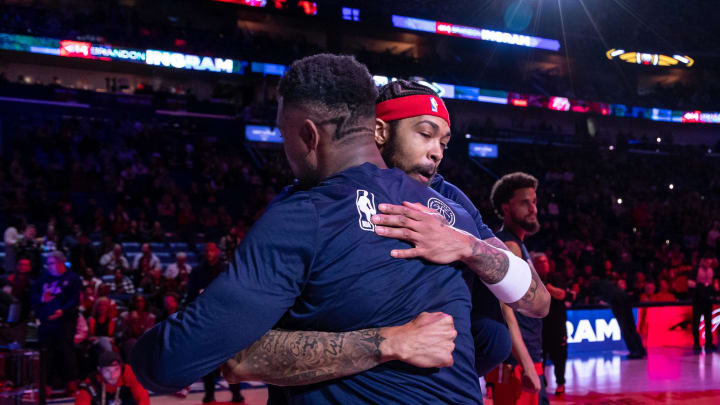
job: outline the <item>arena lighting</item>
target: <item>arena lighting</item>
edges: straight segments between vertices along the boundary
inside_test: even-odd
[[[469,143],[469,157],[487,158],[491,158],[493,159],[498,157],[498,144],[473,143]]]
[[[671,182],[671,184],[669,184],[668,188],[671,190],[675,189],[674,188],[674,186]]]
[[[237,4],[253,7],[265,7],[268,1],[264,0],[215,0],[213,1]]]
[[[618,198],[617,200],[617,204],[620,205],[624,204],[623,203],[623,202],[622,198]]]
[[[551,97],[548,107],[549,109],[559,111],[569,111],[571,107],[571,103],[570,103],[569,99],[562,97]]]
[[[560,44],[557,40],[510,33],[460,25],[397,15],[392,15],[392,22],[394,27],[431,33],[500,43],[556,51],[560,50]]]
[[[611,145],[607,148],[611,151],[613,151],[615,149],[614,145]]]
[[[318,8],[316,3],[315,2],[305,1],[298,1],[298,7],[301,8],[306,15],[317,15]]]
[[[190,69],[202,71],[205,70],[215,72],[233,73],[233,60],[220,58],[202,57],[195,55],[148,49],[146,52],[146,64],[157,66],[171,67],[179,69]]]
[[[117,47],[106,44],[97,44],[89,42],[0,33],[0,49],[20,52],[106,61],[118,61],[147,64],[177,69],[205,70],[221,73],[244,74],[245,68],[249,67],[252,72],[267,75],[282,75],[288,69],[285,65],[235,60],[157,50],[143,50]],[[560,97],[548,97],[540,95],[522,94],[465,86],[433,82],[426,82],[445,98],[526,107],[534,107],[565,111],[569,101],[571,111],[581,113],[594,113],[619,117],[629,117],[669,122],[688,123],[720,124],[720,112],[684,111],[591,102]],[[398,79],[376,74],[373,78],[377,86],[381,86]],[[151,58],[148,64],[148,51]]]
[[[662,139],[659,137],[656,138],[657,143],[661,143]]]
[[[59,55],[67,57],[91,58],[90,51],[92,44],[88,42],[83,42],[67,40],[60,41]]]
[[[277,143],[282,143],[283,139],[281,134],[278,128],[273,128],[268,126],[250,125],[246,125],[245,132],[246,140],[254,142]]]
[[[607,58],[611,60],[617,57],[621,60],[630,63],[643,65],[664,66],[674,66],[680,64],[690,67],[694,64],[694,60],[688,56],[676,55],[669,56],[667,55],[654,53],[634,52],[627,52],[621,49],[611,49],[606,52]]]

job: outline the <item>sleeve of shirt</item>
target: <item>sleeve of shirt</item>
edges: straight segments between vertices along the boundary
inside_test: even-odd
[[[184,309],[150,329],[136,343],[130,357],[130,363],[135,374],[145,388],[158,393],[172,393],[188,386],[214,370],[235,354],[257,340],[274,326],[299,296],[308,278],[314,255],[318,223],[315,207],[308,198],[294,196],[270,208],[253,227],[235,252],[235,263],[210,284],[208,288]]]
[[[89,393],[85,390],[80,390],[76,395],[75,401],[75,405],[91,405],[92,399]]]
[[[471,201],[467,195],[454,185],[446,181],[444,181],[443,196],[452,200],[463,207],[471,216],[475,222],[481,239],[483,240],[495,237],[494,233],[491,230],[483,221],[482,217],[479,211]]]
[[[123,381],[126,386],[130,389],[133,397],[138,405],[149,405],[150,403],[149,395],[148,393],[137,380],[137,379],[131,368],[127,365],[125,365],[123,375]]]

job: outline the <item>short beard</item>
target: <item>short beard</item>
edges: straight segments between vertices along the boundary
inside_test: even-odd
[[[538,232],[541,228],[541,227],[538,221],[531,222],[524,220],[514,220],[514,222],[522,228],[529,236],[534,234]]]
[[[387,165],[392,168],[397,168],[409,175],[416,173],[428,177],[427,183],[422,185],[429,186],[437,173],[437,167],[431,164],[425,165],[417,165],[409,166],[403,161],[398,158],[398,149],[396,143],[396,137],[391,134],[387,142],[383,147],[381,151],[381,156]]]

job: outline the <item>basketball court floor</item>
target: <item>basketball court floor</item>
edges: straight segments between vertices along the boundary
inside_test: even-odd
[[[551,366],[547,368],[549,396],[552,404],[565,405],[665,405],[673,404],[684,405],[720,405],[720,354],[694,354],[691,350],[679,348],[654,348],[649,350],[648,358],[641,360],[625,360],[625,352],[612,352],[598,356],[576,357],[568,360],[566,375],[566,395],[559,397],[554,396],[555,385]],[[182,404],[195,405],[201,404],[203,394],[201,384],[197,384],[192,387],[194,392],[184,399],[171,396],[153,396],[150,403],[159,405],[172,404]],[[261,385],[247,385],[243,392],[247,405],[265,405],[267,398],[267,390]],[[221,402],[230,400],[230,393],[226,389],[216,393],[216,399]],[[492,404],[492,400],[485,398],[485,404]]]

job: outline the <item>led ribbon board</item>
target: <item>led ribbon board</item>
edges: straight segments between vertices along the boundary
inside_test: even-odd
[[[252,72],[267,75],[282,75],[288,69],[285,65],[234,60],[151,49],[145,50],[118,47],[110,45],[71,40],[67,40],[0,33],[0,50],[4,50],[105,61],[119,61],[178,69],[187,69],[232,74],[242,74],[247,66]],[[619,117],[631,117],[656,121],[687,123],[720,124],[720,112],[674,110],[592,102],[561,97],[549,97],[541,95],[511,93],[503,91],[441,83],[420,81],[435,90],[441,98],[509,105],[520,107],[532,107],[579,113],[594,113]],[[397,78],[377,75],[373,77],[377,86],[384,85]]]
[[[392,22],[395,27],[400,28],[431,33],[500,43],[556,51],[560,50],[560,44],[557,40],[510,33],[447,23],[396,15],[392,15]]]
[[[694,60],[688,56],[678,55],[674,55],[670,56],[656,53],[647,53],[634,51],[632,52],[627,52],[621,49],[611,49],[606,52],[607,58],[611,60],[617,58],[626,62],[641,65],[666,66],[671,66],[682,65],[689,67],[694,64]]]

